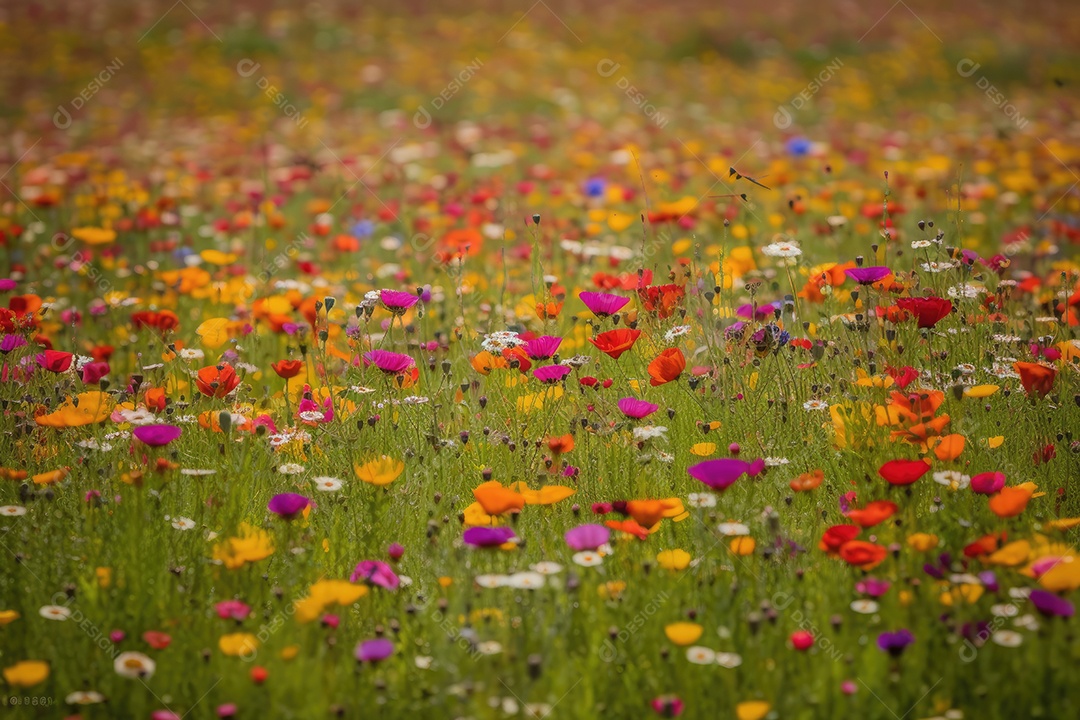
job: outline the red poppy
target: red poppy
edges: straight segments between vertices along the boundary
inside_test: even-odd
[[[677,348],[668,348],[661,352],[648,366],[648,372],[651,377],[650,382],[652,386],[659,386],[676,380],[686,368],[686,360],[681,350]]]
[[[930,470],[930,463],[924,460],[900,460],[887,461],[879,469],[879,473],[890,485],[911,485],[924,475]]]
[[[299,360],[282,360],[271,364],[272,368],[278,376],[284,379],[289,379],[297,376],[301,371],[303,367],[303,361]]]
[[[861,527],[866,528],[872,527],[888,519],[897,511],[898,507],[894,502],[880,500],[871,502],[864,508],[849,510],[846,514],[849,520],[853,521]]]
[[[1025,362],[1016,362],[1013,367],[1019,374],[1022,385],[1029,396],[1035,394],[1042,398],[1051,391],[1055,381],[1057,372],[1056,368],[1037,363]]]
[[[642,331],[634,329],[619,328],[601,333],[589,339],[592,344],[610,357],[617,360],[623,353],[632,348]]]
[[[66,371],[70,368],[74,357],[72,353],[53,350],[50,349],[38,356],[39,364],[46,369],[55,373],[62,373]]]
[[[818,548],[831,554],[839,552],[840,548],[853,540],[860,533],[860,527],[853,525],[835,525],[827,529],[823,535]]]
[[[570,434],[548,438],[547,443],[549,449],[553,454],[558,455],[572,451],[575,445],[574,436]]]
[[[519,346],[502,349],[502,355],[512,369],[514,366],[516,360],[518,370],[523,373],[527,373],[532,365],[530,358],[524,348]]]
[[[950,300],[934,296],[929,297],[901,298],[897,299],[897,304],[901,309],[911,312],[917,319],[919,328],[931,328],[950,313],[953,306]]]
[[[152,648],[156,650],[165,650],[171,643],[171,636],[166,633],[158,631],[145,631],[142,636],[143,640]]]
[[[886,547],[865,541],[853,540],[841,547],[839,553],[841,558],[849,564],[865,570],[870,570],[883,562],[887,554]]]
[[[223,362],[221,365],[204,367],[198,371],[195,383],[200,392],[207,396],[221,398],[226,396],[238,386],[240,381],[231,365]]]
[[[145,327],[153,328],[163,333],[169,330],[176,329],[179,325],[179,318],[174,312],[167,310],[161,311],[139,311],[132,314],[131,319],[132,325],[137,329]]]
[[[630,534],[635,535],[638,539],[643,540],[648,537],[649,531],[633,519],[627,519],[620,521],[611,520],[605,522],[605,526],[609,528]]]
[[[985,535],[966,546],[963,551],[964,556],[970,558],[975,558],[995,552],[1005,541],[1007,537],[1007,533],[1003,533]]]
[[[667,284],[656,286],[646,286],[637,288],[638,295],[643,307],[647,312],[654,313],[660,319],[668,318],[673,314],[675,309],[680,305],[685,294],[685,290],[682,286],[674,284]]]
[[[815,489],[820,486],[824,478],[824,473],[820,468],[813,471],[801,474],[795,479],[790,481],[789,485],[793,491],[798,492],[809,491]]]

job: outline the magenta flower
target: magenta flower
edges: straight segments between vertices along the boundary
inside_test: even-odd
[[[556,353],[563,338],[551,336],[542,336],[527,342],[523,348],[530,358],[536,360],[545,360],[550,358]]]
[[[684,703],[678,696],[672,695],[663,695],[655,698],[651,701],[651,705],[655,712],[661,716],[667,718],[673,718],[681,715],[684,709]]]
[[[757,475],[759,461],[749,462],[732,458],[721,458],[702,462],[692,466],[687,469],[688,474],[714,490],[724,491],[744,474]]]
[[[27,346],[27,340],[22,335],[12,334],[6,334],[0,341],[0,352],[7,354],[19,347]]]
[[[380,292],[380,299],[385,308],[395,314],[402,314],[414,305],[420,300],[419,296],[409,292],[382,289]]]
[[[357,645],[355,652],[356,659],[360,662],[378,662],[386,659],[392,656],[394,651],[393,643],[389,640],[384,638],[378,638],[376,639],[364,641]]]
[[[1006,476],[1002,473],[998,472],[986,472],[975,475],[971,478],[970,485],[971,489],[978,494],[991,495],[1000,491],[1005,484],[1006,480]]]
[[[550,365],[536,368],[533,372],[534,377],[546,384],[553,384],[562,381],[571,372],[571,368],[563,365]]]
[[[762,320],[774,316],[776,310],[780,308],[780,303],[775,302],[758,306],[755,313],[754,304],[746,304],[739,306],[736,310],[736,316],[741,318]]]
[[[241,621],[247,618],[251,612],[251,607],[240,600],[233,599],[216,603],[214,607],[217,614],[221,619]]]
[[[400,374],[405,372],[415,364],[414,360],[408,355],[380,349],[377,349],[364,354],[363,357],[366,363],[375,365],[380,370],[388,374]]]
[[[81,375],[82,381],[86,384],[96,384],[109,373],[110,369],[109,363],[104,361],[96,361],[87,363],[83,366]]]
[[[15,280],[8,278],[0,278],[0,292],[7,292],[13,290],[18,286]]]
[[[890,589],[891,585],[889,581],[872,578],[867,578],[856,583],[856,589],[859,593],[868,595],[872,597],[879,597],[883,595]]]
[[[1074,606],[1072,602],[1053,593],[1040,589],[1030,591],[1029,599],[1040,613],[1047,616],[1068,617],[1072,617],[1074,613]]]
[[[134,428],[132,431],[134,437],[145,444],[154,447],[159,447],[167,445],[181,436],[182,432],[181,428],[177,426],[168,424],[156,424],[152,425],[145,425]]]
[[[599,318],[605,318],[614,315],[629,302],[629,298],[613,294],[585,291],[579,293],[579,297],[590,311]]]
[[[376,560],[367,560],[359,563],[354,570],[350,578],[350,582],[362,581],[389,590],[396,590],[400,584],[400,579],[387,563]]]
[[[657,411],[659,406],[655,404],[642,400],[630,397],[626,397],[619,400],[617,404],[620,411],[627,417],[633,419],[641,419]]]
[[[399,560],[405,554],[405,548],[400,544],[395,542],[388,545],[387,552],[388,556],[395,562]]]
[[[267,506],[269,511],[287,520],[291,520],[298,514],[302,512],[311,505],[311,501],[304,496],[294,493],[282,493],[272,497]]]
[[[510,528],[504,527],[472,527],[465,531],[463,535],[463,540],[467,544],[479,547],[493,547],[501,545],[516,537],[515,533]]]
[[[611,532],[605,527],[597,524],[586,524],[568,530],[564,537],[568,546],[575,551],[588,551],[595,550],[609,541]]]
[[[872,266],[861,268],[850,268],[845,270],[845,274],[860,285],[870,285],[880,281],[892,274],[891,270],[887,267],[883,266]]]

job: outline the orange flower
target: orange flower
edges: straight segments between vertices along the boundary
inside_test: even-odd
[[[588,341],[613,359],[618,359],[623,353],[632,348],[642,331],[634,329],[619,328],[600,333]]]
[[[936,390],[914,390],[908,393],[896,392],[891,393],[891,405],[896,408],[901,415],[908,418],[912,422],[921,422],[932,418],[944,400],[944,392]]]
[[[641,540],[645,540],[650,532],[632,519],[627,519],[620,521],[610,520],[605,522],[605,526],[611,529],[619,531],[636,536]]]
[[[855,509],[851,510],[847,513],[847,517],[861,527],[865,528],[872,527],[888,519],[896,512],[898,508],[896,504],[890,501],[879,500],[871,502],[864,509]]]
[[[488,375],[493,369],[508,369],[508,364],[505,358],[501,356],[497,356],[488,351],[481,351],[471,358],[470,363],[475,370],[482,375]]]
[[[1020,376],[1021,382],[1028,395],[1036,394],[1040,397],[1047,395],[1053,387],[1057,372],[1055,368],[1037,363],[1025,362],[1015,362],[1014,368]]]
[[[549,450],[556,455],[560,455],[572,451],[575,446],[574,436],[570,434],[548,438],[547,443]]]
[[[998,517],[1003,518],[1015,517],[1023,512],[1033,495],[1033,487],[1020,487],[1006,487],[989,499],[989,507]]]
[[[633,500],[626,502],[625,512],[632,517],[638,524],[645,528],[652,528],[663,519],[672,507],[671,500]]]
[[[510,348],[502,349],[502,355],[506,362],[508,367],[513,368],[516,361],[517,369],[523,374],[528,372],[532,364],[526,351],[521,346],[517,346]]]
[[[153,412],[163,412],[166,406],[166,394],[164,388],[155,387],[147,390],[144,396],[146,407]]]
[[[800,474],[797,478],[791,481],[789,485],[793,491],[798,492],[808,491],[818,488],[823,481],[824,477],[823,470],[817,469],[811,472]]]
[[[275,363],[271,363],[271,367],[280,378],[285,379],[289,379],[297,376],[303,368],[303,361],[299,360],[282,360]]]
[[[668,348],[661,352],[648,366],[648,372],[651,377],[650,382],[652,386],[658,386],[676,380],[686,368],[686,360],[681,350],[677,348]]]
[[[513,511],[520,511],[524,508],[525,502],[524,496],[503,486],[497,481],[493,480],[482,484],[473,490],[473,495],[483,508],[484,512],[490,515],[499,515]]]
[[[536,311],[538,316],[541,320],[550,319],[555,319],[559,316],[564,304],[563,302],[550,302],[546,303],[536,303]]]
[[[865,570],[871,570],[885,560],[887,551],[885,547],[866,541],[852,540],[841,547],[839,553],[841,558],[849,564]]]
[[[221,365],[204,367],[197,372],[196,385],[200,392],[209,397],[223,398],[231,392],[238,386],[240,381],[231,365],[223,362]]]

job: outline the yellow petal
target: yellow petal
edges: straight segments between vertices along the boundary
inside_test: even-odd
[[[674,570],[682,570],[689,566],[691,558],[690,554],[683,550],[679,549],[661,551],[656,557],[657,562],[663,569]]]
[[[678,646],[688,646],[693,644],[703,635],[703,628],[700,624],[689,622],[676,622],[665,626],[664,631],[669,641]]]

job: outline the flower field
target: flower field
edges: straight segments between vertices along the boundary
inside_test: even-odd
[[[825,10],[786,0],[760,7],[678,1],[663,12],[640,1],[584,8],[573,3],[291,4],[253,0],[230,5],[182,1],[127,6],[33,3],[0,12],[0,665],[4,718],[401,718],[1075,718],[1080,701],[1076,604],[1080,598],[1080,188],[1079,17],[1067,4],[874,2]]]

